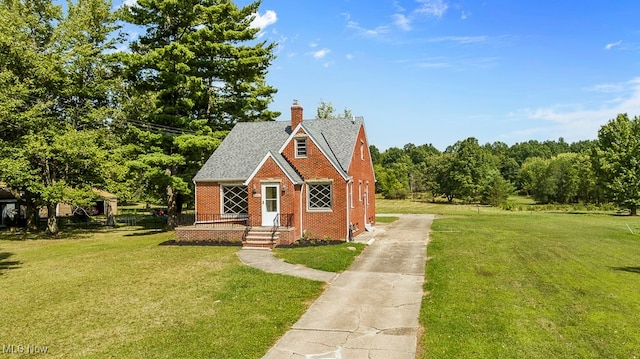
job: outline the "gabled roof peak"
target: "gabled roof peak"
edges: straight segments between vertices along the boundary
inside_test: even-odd
[[[249,122],[238,123],[227,136],[219,147],[210,157],[193,179],[195,181],[213,181],[246,180],[270,151],[275,155],[277,161],[286,161],[280,158],[284,145],[301,129],[312,138],[338,170],[345,176],[349,167],[353,152],[360,128],[363,123],[361,119],[315,119],[305,120],[292,128],[289,121]],[[287,163],[279,163],[288,172]]]

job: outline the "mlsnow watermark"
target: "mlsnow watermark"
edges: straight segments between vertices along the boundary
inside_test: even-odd
[[[49,351],[49,347],[45,346],[30,344],[2,344],[2,353],[5,354],[47,354]]]

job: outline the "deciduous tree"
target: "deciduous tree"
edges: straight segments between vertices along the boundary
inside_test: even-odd
[[[449,147],[446,152],[451,153],[450,173],[451,193],[448,195],[454,198],[458,198],[468,202],[479,200],[480,198],[482,187],[491,171],[497,170],[497,161],[495,157],[485,149],[479,145],[477,139],[470,137]]]
[[[316,119],[324,119],[347,118],[351,118],[353,115],[350,109],[345,108],[341,114],[336,114],[335,109],[332,102],[326,102],[321,99],[320,103],[317,109]]]
[[[482,189],[481,199],[481,203],[496,206],[501,206],[506,204],[510,195],[514,193],[514,187],[509,181],[505,180],[498,170],[493,170],[488,173],[487,177]]]
[[[627,114],[619,114],[616,118],[611,120],[599,130],[597,141],[592,153],[592,158],[595,170],[600,182],[606,190],[607,194],[616,204],[630,210],[631,215],[637,215],[637,208],[640,204],[640,118],[636,116],[630,120]]]
[[[4,181],[14,193],[26,200],[29,210],[29,222],[33,223],[36,207],[43,205],[48,208],[48,232],[55,235],[58,231],[55,209],[56,203],[86,204],[92,188],[104,179],[101,170],[105,169],[104,130],[113,113],[112,86],[117,77],[112,75],[108,51],[113,49],[115,41],[110,35],[117,29],[114,17],[110,10],[110,2],[101,0],[88,0],[68,1],[65,13],[61,7],[48,0],[5,1],[0,1],[0,54],[0,132],[5,141],[0,158],[0,180]]]

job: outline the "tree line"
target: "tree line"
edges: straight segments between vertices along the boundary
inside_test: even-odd
[[[178,213],[185,203],[193,200],[192,177],[237,121],[266,121],[275,119],[279,114],[267,108],[276,89],[266,84],[265,77],[274,56],[275,44],[258,40],[259,29],[251,25],[260,4],[259,0],[241,8],[229,0],[139,0],[133,5],[114,9],[109,0],[69,0],[64,3],[50,0],[0,0],[0,153],[0,181],[13,195],[26,203],[28,228],[35,228],[38,208],[48,208],[47,231],[52,234],[58,233],[55,205],[62,202],[87,206],[93,199],[93,187],[115,193],[121,201],[142,200],[165,203],[168,211],[168,228],[176,227]],[[143,34],[128,43],[122,25],[138,29]]]
[[[47,207],[47,232],[57,234],[56,204],[63,202],[85,207],[94,200],[92,188],[104,189],[117,195],[122,202],[143,201],[167,204],[168,230],[176,226],[179,210],[193,202],[193,176],[238,121],[272,121],[280,114],[268,109],[276,89],[266,83],[266,72],[274,59],[275,43],[261,41],[253,24],[260,1],[239,8],[230,0],[138,0],[135,4],[114,9],[109,0],[69,0],[64,4],[50,0],[0,0],[0,184],[27,205],[27,227],[35,228],[38,208]],[[562,141],[530,142],[508,146],[500,142],[481,146],[474,137],[461,141],[441,152],[429,145],[392,148],[382,153],[371,147],[380,192],[390,198],[402,198],[410,192],[426,192],[452,200],[477,201],[499,205],[513,189],[524,192],[542,202],[613,201],[634,210],[638,203],[638,158],[640,131],[637,118],[618,117],[600,131],[598,140],[567,144]],[[335,117],[333,104],[321,101],[317,118]],[[142,34],[129,42],[123,26],[134,27]],[[336,116],[351,117],[350,110]]]
[[[640,117],[630,119],[627,114],[621,114],[600,128],[597,139],[568,143],[561,138],[556,141],[527,141],[509,146],[501,141],[482,145],[473,137],[457,142],[441,152],[430,144],[416,145],[410,143],[401,148],[393,147],[380,152],[373,144],[370,149],[377,179],[376,190],[386,198],[405,198],[413,193],[427,193],[433,198],[445,198],[450,202],[454,200],[500,206],[506,205],[509,196],[515,193],[531,196],[537,203],[576,203],[593,204],[614,203],[634,215],[640,202]]]

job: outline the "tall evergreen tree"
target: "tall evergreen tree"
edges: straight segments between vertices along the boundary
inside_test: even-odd
[[[152,134],[143,135],[140,130],[132,130],[131,139],[137,142],[142,135],[147,141],[147,148],[140,152],[137,163],[142,182],[152,192],[157,193],[164,190],[169,216],[167,226],[170,230],[176,226],[181,195],[189,193],[190,179],[225,134],[218,131],[228,131],[236,122],[273,120],[279,114],[266,109],[276,90],[265,83],[266,70],[274,58],[275,44],[255,41],[259,29],[250,26],[259,6],[259,0],[241,9],[229,0],[188,0],[177,2],[170,0],[139,0],[137,4],[123,9],[123,19],[146,30],[145,34],[131,45],[131,53],[123,56],[127,69],[127,77],[132,100],[127,108],[129,118],[150,125]],[[169,126],[172,133],[164,133],[160,126]],[[150,132],[143,126],[139,126],[142,132]]]

